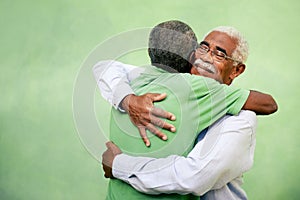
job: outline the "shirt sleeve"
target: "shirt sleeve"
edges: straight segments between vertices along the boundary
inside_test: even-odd
[[[93,73],[96,80],[101,93],[104,99],[106,100],[117,109],[119,105],[123,98],[130,94],[134,94],[134,92],[131,88],[129,84],[131,80],[130,78],[135,76],[129,76],[130,72],[138,69],[138,67],[132,65],[124,64],[120,62],[111,60],[106,61],[101,61],[96,64],[93,68]]]
[[[226,113],[229,114],[234,115],[238,114],[241,110],[247,99],[250,93],[250,91],[245,89],[237,88],[225,84],[221,84],[214,80],[209,78],[204,78],[204,81],[211,95],[211,103],[213,104],[213,108],[216,109],[215,112],[218,112],[217,108],[223,110],[223,107],[226,108]]]
[[[251,147],[255,138],[256,118],[255,113],[248,111],[241,115],[225,117],[216,122],[209,130],[205,139],[197,144],[187,157],[177,156],[172,155],[166,158],[159,158],[135,157],[124,154],[118,155],[113,162],[113,175],[117,178],[122,180],[133,186],[138,191],[150,194],[169,193],[176,193],[183,194],[192,193],[196,195],[202,195],[210,190],[220,188],[232,180],[240,175],[251,167],[253,163],[253,152]]]
[[[192,88],[195,97],[197,101],[201,103],[199,106],[203,112],[199,114],[202,114],[206,111],[211,111],[211,118],[215,121],[226,114],[236,115],[240,112],[248,97],[251,91],[245,89],[237,88],[225,84],[221,84],[213,79],[205,77],[195,76],[192,75],[186,78]],[[185,76],[189,76],[186,73]],[[203,115],[201,116],[203,119]]]
[[[251,91],[243,89],[237,88],[233,88],[235,87],[225,85],[226,91],[226,100],[228,111],[227,113],[234,115],[238,114],[241,110],[249,96],[250,92]]]

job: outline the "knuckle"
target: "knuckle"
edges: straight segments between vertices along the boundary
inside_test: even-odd
[[[156,125],[160,127],[162,127],[166,124],[165,123],[163,120],[158,119],[156,122]]]
[[[154,129],[153,133],[156,135],[160,135],[161,133],[158,129]]]
[[[173,128],[172,127],[172,125],[167,123],[165,123],[164,128],[169,129]]]

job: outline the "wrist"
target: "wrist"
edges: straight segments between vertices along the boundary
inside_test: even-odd
[[[129,104],[131,97],[135,96],[137,95],[132,94],[128,94],[130,95],[125,96],[121,102],[120,104],[120,108],[124,110],[128,113],[129,108]]]
[[[125,155],[122,153],[118,154],[114,157],[112,164],[111,169],[112,176],[115,178],[118,178],[118,172],[120,169],[122,165],[122,159],[120,155]]]
[[[112,176],[127,183],[129,183],[128,180],[129,178],[132,174],[136,166],[136,164],[137,163],[133,162],[132,157],[122,153],[123,154],[118,154],[115,158],[112,167]]]

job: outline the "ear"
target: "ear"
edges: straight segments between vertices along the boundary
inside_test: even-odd
[[[233,80],[245,71],[246,65],[242,63],[240,63],[236,66],[233,66],[233,68],[230,76],[231,80]]]
[[[192,65],[195,61],[195,50],[191,52],[189,57],[189,61]]]

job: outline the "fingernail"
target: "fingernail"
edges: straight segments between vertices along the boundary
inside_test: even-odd
[[[171,120],[174,120],[172,121],[176,120],[176,118],[173,114],[173,116],[171,116]]]
[[[163,140],[167,140],[167,136],[163,136],[162,138]]]
[[[170,132],[175,132],[176,130],[175,126],[174,128],[173,126],[170,130],[172,131]]]

